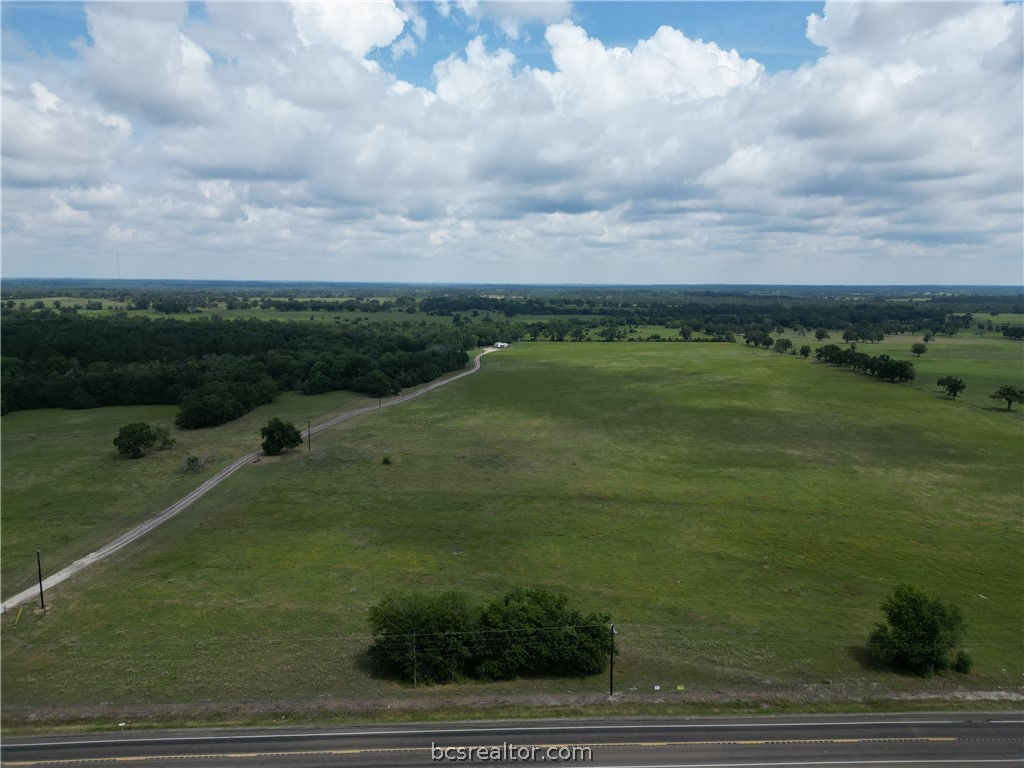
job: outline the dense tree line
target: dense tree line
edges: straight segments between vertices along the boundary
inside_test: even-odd
[[[468,290],[453,290],[421,299],[420,309],[428,314],[453,315],[474,312],[495,312],[511,318],[523,315],[560,315],[607,318],[636,325],[688,326],[699,329],[711,325],[736,335],[765,325],[793,330],[823,327],[846,329],[860,341],[881,341],[885,335],[920,332],[926,330],[951,335],[970,325],[973,311],[1010,312],[1024,309],[1021,297],[1016,295],[963,295],[918,301],[852,297],[847,298],[800,294],[771,297],[741,292],[683,291],[667,288],[659,290],[593,288],[556,294],[532,293],[522,296],[499,296]]]
[[[582,341],[588,330],[603,341],[627,337],[626,326],[660,325],[699,332],[695,339],[734,337],[757,329],[765,333],[788,331],[804,334],[818,328],[839,329],[845,341],[875,342],[893,334],[929,332],[938,335],[951,335],[971,326],[974,313],[1024,313],[1024,295],[1005,289],[964,289],[816,287],[767,288],[763,287],[527,286],[448,287],[405,285],[300,283],[133,281],[127,282],[9,280],[4,283],[2,312],[8,314],[30,308],[24,297],[77,295],[89,300],[110,299],[129,306],[129,311],[147,309],[168,313],[192,313],[215,307],[231,309],[263,308],[284,312],[368,312],[400,311],[453,317],[458,323],[474,325],[480,313],[518,321],[516,330],[521,338]],[[1019,339],[1024,331],[992,325],[991,329]],[[75,307],[60,307],[59,312],[73,312]]]
[[[416,301],[410,297],[400,297],[394,301],[374,298],[358,299],[354,298],[340,299],[325,298],[321,299],[265,298],[259,301],[250,303],[262,308],[286,312],[315,312],[319,311],[342,312],[354,312],[358,311],[371,313],[389,311],[395,309],[415,314],[417,310]]]
[[[3,350],[2,381],[2,412],[43,407],[84,408],[110,405],[181,404],[178,425],[189,429],[225,422],[273,399],[280,390],[300,390],[310,395],[342,388],[378,395],[432,380],[445,372],[462,368],[477,337],[460,329],[434,326],[400,329],[392,325],[366,326],[209,319],[186,321],[115,317],[83,319],[74,316],[12,315],[0,327]]]
[[[819,348],[815,351],[814,356],[817,360],[831,364],[844,367],[873,376],[881,380],[895,383],[912,382],[915,377],[914,365],[909,361],[894,359],[885,354],[874,356],[858,351],[853,347],[843,349],[833,343]]]

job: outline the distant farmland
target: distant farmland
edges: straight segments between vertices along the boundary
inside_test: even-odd
[[[389,588],[433,591],[456,588],[489,600],[516,584],[564,590],[580,607],[610,612],[619,632],[618,690],[769,691],[811,684],[879,690],[918,690],[953,684],[891,675],[867,664],[863,647],[883,597],[899,582],[909,582],[963,606],[975,670],[955,683],[969,688],[1017,688],[1022,674],[1021,417],[985,397],[991,382],[1019,376],[1020,345],[992,337],[935,343],[921,362],[941,373],[961,371],[968,384],[966,402],[943,399],[923,374],[916,389],[737,344],[524,343],[486,358],[482,373],[407,405],[373,414],[318,436],[311,452],[298,451],[244,471],[137,546],[54,590],[47,615],[3,616],[4,708],[75,704],[425,695],[370,675],[364,654],[369,641],[365,610]],[[26,473],[57,487],[88,459],[67,455],[59,466],[43,467],[48,445],[57,451],[63,412],[39,411],[4,417],[3,476]],[[103,483],[117,483],[127,468],[111,456],[109,409],[76,413],[76,441],[95,441],[101,460],[92,470]],[[595,691],[608,685],[600,678],[455,687],[464,692]],[[48,513],[54,526],[82,515],[71,500]],[[5,503],[5,541],[29,517]],[[30,424],[35,466],[20,463],[19,450]],[[246,417],[254,426],[275,410],[273,403]]]

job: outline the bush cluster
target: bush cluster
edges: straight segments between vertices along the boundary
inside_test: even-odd
[[[161,426],[152,426],[146,423],[136,422],[124,426],[119,429],[118,436],[112,439],[120,454],[128,455],[132,458],[140,458],[151,448],[155,445],[158,450],[166,450],[173,446],[176,441],[171,437],[168,428]]]
[[[882,610],[886,617],[886,622],[877,624],[869,638],[869,649],[877,660],[888,666],[917,675],[925,676],[951,668],[958,672],[969,673],[973,661],[966,650],[954,651],[962,641],[965,629],[965,621],[960,608],[937,597],[926,594],[910,585],[902,584],[882,603]]]
[[[432,595],[391,592],[369,610],[369,621],[375,639],[368,652],[375,669],[413,684],[445,683],[467,678],[491,680],[528,676],[587,676],[602,671],[609,648],[608,631],[610,616],[596,613],[585,614],[569,606],[567,596],[545,590],[519,587],[481,609],[473,607],[464,593],[453,591]]]

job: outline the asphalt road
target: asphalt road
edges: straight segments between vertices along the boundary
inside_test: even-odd
[[[246,454],[218,472],[184,497],[156,515],[122,534],[107,544],[43,579],[44,593],[91,565],[104,559],[126,547],[152,530],[178,514],[241,468],[253,462],[264,454],[260,450]],[[304,438],[340,423],[377,410],[406,402],[478,371],[482,356],[495,350],[487,347],[473,358],[471,368],[454,376],[441,379],[409,393],[381,401],[374,405],[347,412],[301,432]],[[39,588],[37,584],[2,601],[0,608],[4,613],[21,604],[39,599]]]
[[[6,738],[0,756],[3,766],[88,766],[165,764],[206,768],[260,766],[283,768],[418,766],[449,763],[577,763],[602,768],[654,768],[826,766],[1024,766],[1024,716],[1018,713],[946,713],[940,714],[624,720],[567,720],[260,730],[217,730]]]

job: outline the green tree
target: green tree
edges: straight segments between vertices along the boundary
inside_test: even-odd
[[[946,393],[950,398],[955,400],[957,396],[965,390],[966,386],[961,378],[950,376],[946,376],[937,380],[937,385],[945,389]]]
[[[118,436],[112,440],[119,453],[128,455],[133,458],[139,458],[157,442],[157,436],[152,427],[145,423],[131,423],[120,428]]]
[[[792,340],[785,338],[778,338],[774,344],[773,351],[781,355],[789,351],[793,346]]]
[[[995,392],[990,395],[990,398],[999,400],[1002,399],[1007,402],[1007,411],[1011,410],[1012,403],[1024,403],[1024,391],[1013,385],[1003,385]]]
[[[381,398],[388,395],[397,394],[400,390],[397,384],[383,371],[379,368],[375,368],[366,375],[361,377],[354,383],[353,388],[366,394],[372,397]]]
[[[568,597],[542,589],[515,588],[485,608],[479,622],[480,629],[477,652],[476,675],[486,679],[506,679],[521,675],[551,674],[558,675],[590,675],[602,671],[607,656],[609,615],[593,613],[585,615],[568,605]]]
[[[613,325],[609,325],[600,328],[598,332],[599,338],[603,341],[611,342],[618,340],[622,337],[622,333],[619,327]]]
[[[954,663],[952,652],[961,641],[964,633],[964,617],[959,607],[924,593],[907,584],[901,584],[883,603],[881,607],[887,622],[877,624],[869,639],[869,648],[873,656],[886,665],[920,675],[928,675],[946,669]]]
[[[802,345],[799,351],[800,356],[806,359],[811,355],[811,349],[809,345]]]
[[[185,395],[182,399],[179,412],[175,420],[178,427],[184,429],[195,429],[218,425],[242,416],[249,410],[239,398],[235,388],[227,381],[214,381],[203,385]]]
[[[547,330],[549,337],[552,341],[562,342],[567,334],[571,331],[571,325],[569,321],[564,319],[558,319],[549,323]]]
[[[816,340],[821,341],[831,338],[827,329],[823,327],[820,327],[815,330],[815,336]]]
[[[380,602],[369,609],[369,623],[375,639],[369,650],[370,660],[378,670],[396,675],[412,684],[453,682],[468,672],[472,654],[471,646],[474,617],[465,595],[454,590],[431,596],[410,593],[388,592]]]
[[[283,450],[294,448],[301,445],[303,439],[298,429],[290,422],[284,422],[274,416],[261,430],[261,435],[263,439],[261,446],[266,455],[277,455]]]
[[[924,354],[928,351],[928,346],[924,343],[919,342],[913,344],[911,348],[911,352],[915,355],[919,357]]]

